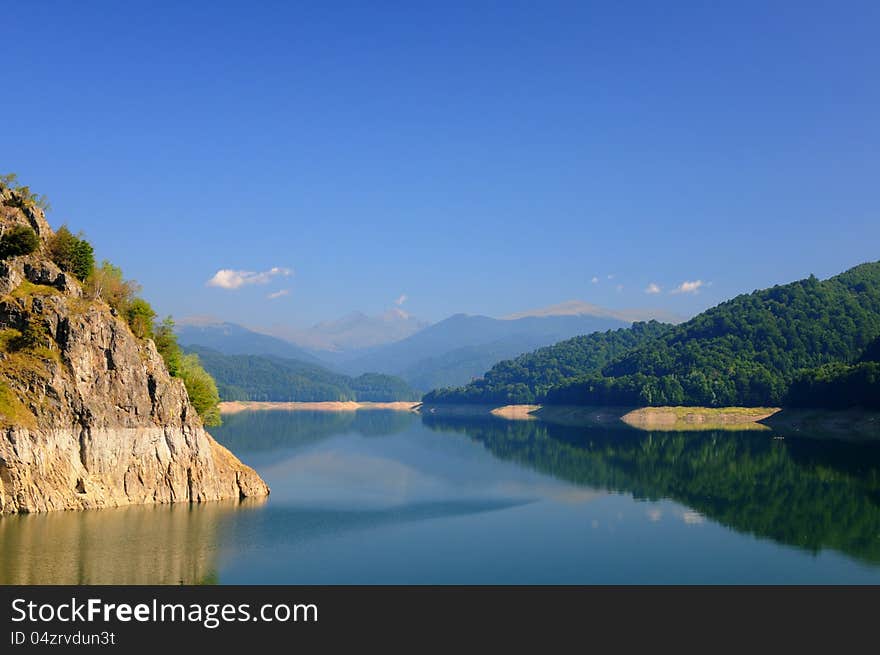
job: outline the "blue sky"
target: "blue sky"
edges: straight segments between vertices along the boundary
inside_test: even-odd
[[[305,325],[356,310],[378,314],[406,294],[405,310],[430,321],[458,312],[500,315],[575,298],[611,307],[658,307],[689,315],[736,294],[814,274],[824,277],[880,256],[880,119],[880,2],[702,2],[318,3],[216,2],[33,2],[4,5],[3,143],[0,172],[13,171],[52,201],[51,223],[84,230],[98,251],[144,285],[144,295],[165,315],[209,314],[249,325]],[[234,290],[205,284],[222,269],[254,273]],[[685,282],[703,282],[690,293],[669,293]],[[241,278],[224,273],[226,287]]]

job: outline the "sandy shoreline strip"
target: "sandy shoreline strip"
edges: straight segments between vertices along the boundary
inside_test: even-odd
[[[292,402],[224,401],[220,403],[220,413],[225,415],[248,411],[325,411],[329,412],[375,410],[401,411],[448,417],[495,417],[513,421],[536,420],[574,426],[618,426],[622,423],[632,428],[655,431],[752,430],[770,430],[793,436],[820,436],[864,440],[880,440],[880,412],[873,410],[811,410],[741,407],[710,408],[702,407],[607,407],[519,405],[442,405],[426,406],[419,402],[356,402],[352,401]]]
[[[736,430],[768,430],[767,426],[760,422],[778,413],[778,408],[748,408],[736,407],[716,408],[694,407],[651,407],[639,408],[625,407],[513,405],[500,406],[479,405],[435,405],[419,407],[419,412],[437,416],[460,417],[492,416],[514,421],[529,420],[541,420],[552,423],[576,426],[603,426],[612,427],[623,423],[633,428],[664,431],[669,430],[679,431],[717,429]]]
[[[366,402],[344,401],[309,402],[271,402],[249,401],[224,401],[219,404],[220,414],[232,414],[247,411],[262,411],[271,410],[294,411],[335,411],[383,410],[402,411],[413,411],[421,404],[417,402],[406,401],[390,402]]]

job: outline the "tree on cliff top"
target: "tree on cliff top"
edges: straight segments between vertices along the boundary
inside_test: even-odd
[[[49,241],[49,250],[51,258],[62,270],[73,274],[81,281],[85,281],[93,271],[95,264],[93,248],[82,234],[74,235],[66,225],[62,225]]]
[[[0,188],[7,188],[13,190],[18,196],[18,206],[37,206],[45,212],[51,211],[51,205],[46,196],[31,192],[28,186],[18,184],[18,176],[14,173],[0,175]]]

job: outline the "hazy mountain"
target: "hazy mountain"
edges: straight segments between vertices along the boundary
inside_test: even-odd
[[[482,367],[490,368],[498,362],[535,349],[544,344],[544,339],[524,335],[520,337],[511,337],[490,343],[463,347],[420,360],[399,373],[412,387],[422,390],[461,384],[463,379],[469,381],[475,377],[474,371]]]
[[[401,340],[427,327],[428,323],[411,316],[400,308],[393,308],[378,316],[369,316],[361,312],[353,312],[337,320],[325,321],[303,330],[288,328],[278,328],[270,331],[274,335],[308,349],[323,351],[340,352],[358,350],[374,347]]]
[[[629,322],[612,317],[581,314],[557,316],[527,317],[516,319],[497,319],[484,316],[457,314],[400,341],[379,347],[342,365],[344,369],[353,373],[376,371],[398,375],[417,388],[426,389],[439,384],[453,385],[464,384],[485,371],[487,362],[494,362],[577,335],[627,326]]]
[[[183,321],[177,328],[182,345],[207,347],[225,354],[240,355],[271,355],[326,365],[353,375],[375,372],[400,376],[415,388],[423,391],[442,386],[465,385],[498,362],[571,337],[628,326],[635,320],[656,318],[679,323],[681,318],[662,311],[642,310],[610,310],[580,301],[570,302],[511,315],[503,318],[458,314],[430,326],[397,308],[376,317],[354,312],[334,321],[325,321],[303,330],[275,328],[271,335],[247,329],[235,324],[193,319]]]
[[[179,343],[185,347],[199,346],[211,349],[226,355],[269,355],[308,362],[314,364],[323,362],[305,349],[279,338],[253,331],[236,324],[205,319],[192,318],[179,321],[175,328]]]
[[[683,322],[686,318],[662,309],[634,309],[612,310],[579,300],[570,300],[565,302],[541,308],[519,312],[502,317],[507,320],[514,320],[528,317],[571,316],[587,315],[597,317],[612,318],[627,322],[633,322],[655,320],[665,323],[677,324]]]

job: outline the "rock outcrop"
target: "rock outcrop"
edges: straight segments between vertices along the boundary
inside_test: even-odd
[[[215,441],[203,427],[181,380],[171,376],[151,339],[139,340],[105,302],[86,298],[77,279],[59,269],[47,256],[47,241],[53,234],[40,209],[23,203],[14,190],[0,187],[0,230],[19,224],[31,226],[42,241],[37,252],[0,262],[0,514],[106,507],[148,503],[193,502],[267,495],[269,489],[256,473]],[[26,332],[31,338],[27,348],[15,347],[15,338]]]

